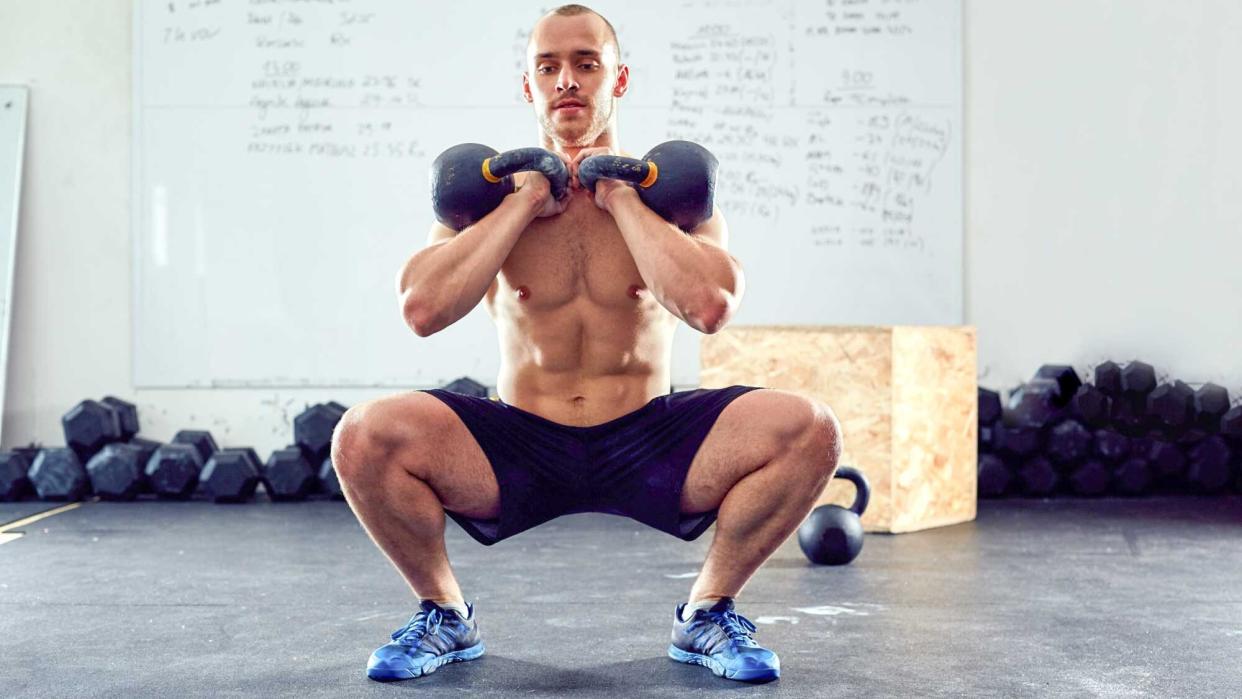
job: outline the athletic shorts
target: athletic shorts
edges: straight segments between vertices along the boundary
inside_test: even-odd
[[[478,398],[435,388],[423,391],[441,400],[457,414],[487,456],[499,485],[500,511],[498,518],[486,520],[446,511],[467,533],[487,546],[568,513],[597,512],[624,516],[687,541],[697,539],[716,519],[717,511],[688,514],[680,513],[681,492],[692,460],[723,409],[737,397],[759,387],[733,386],[727,388],[690,390],[656,397],[639,409],[605,423],[587,427],[562,425],[496,399]]]

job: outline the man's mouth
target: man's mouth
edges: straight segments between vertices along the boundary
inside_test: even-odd
[[[554,110],[571,109],[580,109],[586,106],[582,103],[575,100],[566,100],[557,104]]]

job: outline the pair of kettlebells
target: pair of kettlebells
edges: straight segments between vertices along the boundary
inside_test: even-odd
[[[815,563],[825,565],[846,565],[858,556],[862,549],[864,534],[860,519],[868,504],[870,495],[869,483],[859,470],[846,466],[840,466],[833,477],[851,481],[855,485],[856,493],[853,504],[848,508],[832,505],[823,505],[815,508],[798,529],[798,541],[801,549],[808,559]]]
[[[560,199],[569,187],[569,173],[564,163],[556,154],[541,148],[521,148],[500,153],[482,144],[466,143],[451,147],[437,157],[431,167],[432,204],[437,220],[458,232],[478,221],[496,208],[515,189],[512,174],[524,171],[538,171],[550,181],[552,197]],[[586,158],[579,164],[578,177],[583,186],[593,192],[600,178],[623,180],[635,186],[643,202],[661,217],[688,232],[712,216],[718,162],[714,155],[700,145],[687,141],[669,141],[655,147],[640,159],[603,155]]]

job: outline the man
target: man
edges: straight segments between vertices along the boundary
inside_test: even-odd
[[[459,233],[435,223],[427,246],[411,257],[400,272],[398,286],[404,319],[422,337],[449,327],[482,300],[498,328],[502,357],[495,401],[436,390],[418,391],[375,400],[350,409],[334,434],[333,459],[349,503],[366,529],[420,599],[420,611],[369,659],[368,676],[378,680],[412,678],[484,652],[474,615],[451,570],[443,540],[446,514],[487,545],[565,513],[593,511],[624,515],[689,541],[717,523],[709,553],[685,603],[676,607],[670,656],[736,680],[769,680],[780,675],[777,656],[753,640],[754,625],[733,610],[733,600],[754,572],[803,520],[836,467],[841,447],[838,423],[828,406],[790,393],[742,386],[668,394],[673,329],[680,320],[702,333],[716,333],[734,313],[743,291],[742,267],[727,251],[727,225],[719,210],[687,235],[651,212],[630,185],[601,180],[593,196],[576,182],[577,166],[586,156],[618,152],[617,105],[628,89],[629,68],[621,63],[615,31],[603,17],[580,5],[566,5],[539,19],[530,39],[523,90],[537,117],[543,147],[558,153],[570,168],[572,190],[558,202],[543,175],[530,172],[493,212]]]

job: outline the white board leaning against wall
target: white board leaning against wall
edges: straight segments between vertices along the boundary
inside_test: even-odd
[[[28,88],[23,86],[0,85],[0,416],[3,412],[11,323],[11,317],[18,225],[18,217],[21,191],[28,99]],[[0,419],[0,434],[3,425]]]

